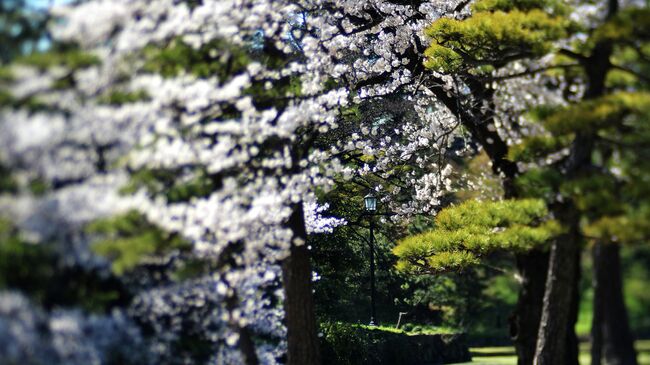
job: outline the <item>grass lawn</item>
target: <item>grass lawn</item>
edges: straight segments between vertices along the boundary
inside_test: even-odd
[[[473,362],[461,363],[465,365],[475,365],[479,364],[486,365],[516,365],[516,358],[513,347],[487,347],[483,348],[471,348]],[[650,340],[642,340],[636,342],[635,346],[637,351],[637,357],[640,365],[650,365]],[[582,365],[586,365],[590,364],[589,346],[588,344],[581,344],[580,362]]]

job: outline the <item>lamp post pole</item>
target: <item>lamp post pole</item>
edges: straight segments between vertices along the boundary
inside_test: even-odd
[[[375,283],[375,270],[374,247],[374,220],[372,216],[370,216],[370,230],[370,264],[371,298],[371,314],[370,325],[372,326],[376,325],[376,315],[375,298],[376,294]]]
[[[376,314],[375,299],[376,295],[375,280],[374,240],[374,222],[373,215],[377,207],[377,200],[372,192],[364,197],[365,208],[368,213],[369,219],[369,229],[370,237],[369,241],[370,251],[370,276],[371,294],[370,298],[371,302],[371,316],[369,325],[373,326],[376,325]]]

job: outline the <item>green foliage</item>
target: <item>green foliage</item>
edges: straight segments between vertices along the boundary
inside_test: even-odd
[[[40,245],[30,244],[24,243],[20,238],[18,233],[9,221],[2,219],[0,222],[0,269],[3,273],[0,277],[0,287],[5,288],[17,278],[29,278],[28,282],[38,282],[37,278],[42,278],[51,275],[51,254],[47,249]],[[23,263],[32,261],[33,265],[26,265],[21,267],[18,263]]]
[[[454,72],[462,69],[465,64],[462,56],[451,48],[445,47],[439,44],[433,43],[427,48],[425,54],[426,58],[425,67],[429,68],[435,71]]]
[[[45,70],[54,66],[61,66],[71,70],[75,70],[89,67],[101,63],[98,57],[79,50],[68,50],[66,51],[55,51],[35,53],[18,58],[15,62],[19,64],[22,64],[34,67],[40,70]]]
[[[556,135],[566,135],[580,131],[585,132],[593,132],[604,128],[620,126],[625,121],[630,122],[624,117],[633,116],[641,117],[642,120],[646,120],[650,115],[650,93],[642,92],[618,92],[595,99],[587,100],[570,106],[556,112],[547,117],[544,121],[544,126],[551,132]]]
[[[0,89],[0,107],[17,108],[22,108],[32,112],[37,111],[46,110],[50,108],[49,106],[38,99],[38,98],[30,96],[23,99],[18,99],[13,96],[10,91]]]
[[[8,221],[0,219],[0,289],[20,290],[34,301],[47,308],[66,306],[77,306],[89,311],[102,312],[125,300],[126,296],[121,285],[113,278],[94,271],[87,271],[82,268],[63,264],[57,254],[45,243],[34,244],[25,242],[21,237],[17,229]]]
[[[0,90],[0,106],[10,106],[14,104],[15,103],[15,99],[14,98],[10,92],[6,90]]]
[[[644,211],[633,211],[626,214],[616,215],[604,216],[591,222],[583,227],[583,231],[590,239],[603,240],[607,242],[638,243],[645,243],[650,235],[650,212]]]
[[[474,182],[465,189],[456,192],[455,197],[460,201],[464,201],[473,199],[486,200],[495,200],[503,197],[503,186],[500,178],[492,173],[490,159],[484,150],[480,152],[465,164],[464,173],[468,181]],[[477,186],[481,188],[475,189],[470,186]]]
[[[531,224],[536,220],[544,217],[547,213],[546,205],[542,201],[531,199],[525,200],[508,200],[493,202],[483,202],[474,200],[465,202],[461,204],[444,209],[439,213],[436,219],[436,224],[438,228],[448,230],[460,230],[469,226],[486,227],[505,227],[517,224]]]
[[[369,270],[368,217],[364,216],[363,197],[368,191],[354,182],[346,181],[337,185],[327,193],[321,192],[319,198],[329,203],[328,214],[359,222],[360,226],[355,224],[338,227],[333,233],[309,235],[307,243],[311,246],[312,270],[321,277],[313,283],[317,314],[324,321],[364,322],[368,320],[370,300]],[[399,312],[411,312],[408,322],[416,324],[453,325],[466,322],[469,315],[466,310],[470,289],[481,284],[465,275],[451,277],[413,276],[404,275],[395,269],[396,257],[390,253],[394,243],[408,231],[419,232],[430,227],[431,218],[422,216],[415,219],[407,226],[383,223],[375,225],[376,294],[377,322],[395,325]],[[479,289],[470,292],[480,293]]]
[[[513,161],[526,162],[533,162],[550,154],[558,151],[569,146],[570,142],[570,138],[558,138],[547,136],[533,136],[518,144],[510,146],[508,153],[508,158]]]
[[[131,91],[124,91],[114,90],[98,98],[98,102],[103,104],[114,105],[121,105],[130,103],[134,103],[140,101],[146,101],[149,97],[145,90]]]
[[[160,74],[165,77],[173,77],[185,72],[203,78],[215,76],[224,81],[245,70],[251,59],[248,53],[243,49],[228,44],[220,40],[215,40],[199,49],[194,48],[178,39],[165,46],[153,45],[144,48],[145,67],[145,71]]]
[[[632,40],[650,40],[650,9],[630,7],[619,12],[595,31],[591,39],[592,43],[605,40],[626,43]]]
[[[184,201],[188,201],[193,197],[202,197],[208,195],[219,187],[222,182],[217,177],[209,174],[205,171],[196,171],[196,174],[189,179],[179,179],[180,171],[160,169],[142,169],[131,174],[131,178],[127,185],[122,188],[121,192],[127,194],[134,193],[140,189],[144,189],[150,194],[154,196],[163,196],[171,203]]]
[[[436,71],[451,72],[456,72],[483,65],[503,66],[509,61],[520,58],[533,57],[544,55],[551,50],[553,41],[566,36],[569,24],[566,19],[559,17],[553,17],[538,8],[527,12],[515,10],[506,13],[502,11],[476,13],[464,20],[445,18],[437,20],[425,30],[425,34],[432,39],[431,45],[425,52],[426,59],[425,66]]]
[[[439,332],[434,331],[421,334],[409,333],[391,328],[383,327],[375,327],[338,322],[330,322],[321,324],[321,331],[323,335],[323,363],[341,365],[386,364],[447,363],[465,361],[469,360],[469,355],[463,337],[456,333],[449,334],[450,329],[443,329]]]
[[[407,280],[402,286],[407,292],[404,301],[408,306],[404,312],[408,312],[402,319],[400,327],[409,332],[417,332],[419,327],[425,326],[427,328],[433,324],[437,331],[440,327],[461,328],[466,330],[485,315],[484,302],[476,300],[481,294],[485,287],[486,282],[493,273],[479,266],[475,266],[458,273],[439,275],[404,275]],[[507,262],[496,264],[503,265],[509,266]]]
[[[633,85],[639,81],[638,77],[628,72],[620,70],[611,70],[607,75],[606,83],[608,88],[624,88]]]
[[[189,248],[189,244],[176,234],[166,232],[146,221],[144,217],[134,210],[123,215],[107,219],[97,220],[89,225],[88,231],[104,237],[93,245],[93,249],[97,254],[111,259],[113,270],[117,275],[121,275],[137,266],[144,258],[155,255],[159,255],[172,250],[183,250]]]
[[[520,196],[534,198],[543,199],[547,201],[552,201],[555,197],[558,189],[563,180],[561,173],[555,169],[549,168],[534,168],[536,169],[531,169],[520,175],[519,175],[515,181],[516,188]]]
[[[299,97],[302,93],[302,84],[298,78],[292,77],[286,77],[274,82],[271,88],[266,82],[254,82],[244,90],[244,94],[249,95],[253,97],[253,103],[260,108],[266,108],[283,105],[287,100],[288,97]]]
[[[548,13],[552,11],[556,13],[563,12],[567,10],[562,1],[556,0],[478,0],[472,6],[473,13],[491,11],[501,11],[506,12],[514,10],[529,11],[535,9],[546,10]]]
[[[0,193],[16,193],[18,186],[15,180],[12,176],[10,171],[4,166],[0,163]]]
[[[561,233],[562,229],[558,222],[553,220],[544,220],[548,214],[546,204],[541,200],[527,199],[490,202],[468,201],[456,206],[443,209],[436,218],[436,228],[431,231],[408,237],[399,242],[392,252],[399,258],[397,266],[398,270],[414,274],[435,273],[460,270],[479,263],[479,258],[496,250],[504,250],[525,251],[543,244],[553,237]]]
[[[445,272],[446,271],[459,271],[469,266],[479,264],[479,259],[472,253],[465,251],[439,251],[428,257],[426,264],[427,268],[434,268],[435,271]],[[397,266],[398,270],[406,272],[412,272],[412,267],[410,261],[407,267],[404,265],[404,261],[398,261]]]
[[[178,269],[177,269],[172,273],[172,277],[175,281],[179,281],[179,282],[203,276],[209,273],[212,266],[210,262],[206,260],[196,259],[188,259],[190,260],[183,261]]]
[[[41,196],[47,192],[50,187],[48,185],[43,179],[35,178],[31,180],[30,180],[27,187],[28,187],[29,191],[36,196]]]
[[[14,80],[13,71],[12,73],[11,67],[7,66],[0,66],[0,82],[10,82]]]
[[[648,310],[650,307],[650,292],[647,285],[650,280],[650,245],[644,244],[632,246],[623,246],[621,250],[621,266],[623,270],[624,284],[624,294],[626,305],[628,309],[630,324],[634,332],[642,336],[646,336],[650,331],[650,316],[648,316]],[[646,347],[646,351],[650,351],[650,346]]]
[[[576,205],[585,215],[590,217],[608,214],[620,214],[623,208],[616,179],[613,176],[604,174],[590,174],[587,176],[582,176],[563,182],[560,187],[560,191],[563,195],[571,197]]]

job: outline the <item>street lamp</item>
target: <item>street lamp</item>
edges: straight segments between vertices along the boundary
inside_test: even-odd
[[[366,211],[368,212],[370,227],[370,238],[369,242],[370,246],[370,270],[371,292],[371,317],[369,325],[374,326],[376,325],[375,321],[376,317],[375,302],[375,271],[374,248],[374,221],[372,215],[376,210],[377,206],[377,200],[375,196],[371,192],[364,197],[364,202]]]
[[[365,207],[366,211],[372,212],[376,211],[376,206],[377,200],[375,196],[371,193],[367,194],[364,198]]]

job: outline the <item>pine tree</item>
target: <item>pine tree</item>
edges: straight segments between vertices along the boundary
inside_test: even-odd
[[[520,195],[514,181],[519,174],[519,168],[508,156],[509,147],[505,136],[499,133],[497,125],[507,123],[512,117],[497,114],[499,82],[509,78],[501,76],[507,73],[509,63],[526,60],[543,55],[553,49],[553,42],[567,35],[570,24],[562,15],[568,10],[559,2],[549,1],[537,2],[515,1],[478,1],[471,6],[471,14],[453,19],[443,18],[433,23],[426,31],[433,41],[424,53],[426,57],[424,64],[434,72],[434,78],[428,85],[432,91],[457,117],[489,156],[494,173],[502,177],[504,198],[513,198]],[[532,250],[517,254],[517,265],[522,282],[517,308],[511,319],[511,334],[515,342],[520,364],[532,363],[537,335],[547,268],[548,254],[542,250]],[[447,74],[453,78],[453,83],[446,87],[438,86],[448,84],[444,81]],[[577,343],[576,339],[576,359],[577,363]],[[577,300],[573,305],[577,309]]]
[[[577,363],[577,345],[573,329],[577,314],[577,280],[579,273],[580,217],[588,213],[579,207],[580,197],[573,195],[563,201],[554,200],[560,191],[558,180],[573,180],[591,169],[594,153],[594,132],[583,124],[593,124],[584,119],[598,119],[604,126],[623,117],[620,104],[631,103],[637,111],[647,109],[642,100],[623,95],[614,96],[603,106],[603,99],[593,100],[610,91],[605,84],[605,76],[613,69],[633,78],[643,78],[638,65],[631,67],[620,62],[611,62],[615,45],[623,46],[620,54],[642,52],[639,41],[644,37],[644,10],[627,9],[619,15],[617,2],[611,1],[603,6],[607,16],[604,20],[594,17],[596,23],[569,21],[567,16],[573,10],[560,2],[480,1],[473,4],[471,15],[456,19],[442,19],[433,23],[426,31],[433,41],[425,53],[425,65],[440,74],[451,74],[459,83],[460,95],[472,100],[474,109],[458,110],[447,90],[438,89],[436,95],[461,117],[465,125],[490,156],[493,169],[504,176],[505,196],[528,196],[533,186],[545,187],[537,191],[547,198],[556,218],[568,229],[557,237],[551,247],[550,267],[546,290],[539,334],[526,341],[515,337],[521,364],[531,363],[533,351],[539,363],[557,363],[563,357],[565,363]],[[534,133],[527,138],[526,145],[509,148],[498,134],[486,137],[497,128],[489,123],[494,119],[496,82],[549,72],[560,73],[569,82],[560,83],[564,97],[571,101],[577,98],[567,88],[576,80],[585,82],[584,104],[573,111],[544,118],[548,130],[555,128],[565,131],[550,137]],[[554,162],[541,174],[531,171],[518,178],[519,170],[513,162],[548,155],[544,152],[555,152]],[[570,41],[567,48],[559,48],[554,42],[581,33],[587,33],[587,42]],[[552,63],[537,64],[528,62],[550,53],[558,55]],[[460,256],[449,255],[448,259],[456,263],[472,262],[473,258],[464,254]],[[508,66],[518,62],[524,65],[523,73],[510,70]],[[561,148],[569,148],[569,155],[566,159],[556,157]],[[543,286],[524,282],[523,295],[528,288]],[[496,115],[502,123],[509,117]],[[525,265],[531,268],[536,265],[530,262]]]
[[[631,7],[619,10],[618,1],[610,1],[606,8],[607,18],[593,30],[585,45],[575,51],[563,50],[562,54],[579,62],[581,75],[586,81],[586,88],[581,100],[561,110],[548,113],[541,118],[545,127],[552,135],[550,139],[555,146],[548,145],[540,150],[540,155],[545,155],[544,148],[553,153],[571,140],[570,155],[562,168],[566,179],[557,187],[562,194],[571,198],[579,216],[588,221],[600,221],[597,226],[606,231],[617,226],[616,220],[608,220],[608,216],[631,214],[644,204],[644,195],[627,195],[643,182],[636,167],[637,176],[618,173],[618,164],[626,165],[625,159],[636,160],[645,153],[643,145],[644,133],[641,125],[647,118],[650,108],[645,90],[647,79],[638,71],[648,67],[637,52],[647,42],[647,9]],[[635,355],[623,300],[618,248],[613,242],[619,239],[613,234],[595,234],[589,224],[582,228],[582,235],[593,242],[595,296],[594,301],[594,320],[592,328],[592,364],[599,364],[602,357],[609,363],[636,364]],[[528,148],[533,151],[531,140],[527,140]],[[638,142],[630,144],[623,142],[630,139]],[[642,234],[643,230],[636,228],[635,234]]]
[[[472,265],[478,265],[483,257],[500,250],[518,252],[525,252],[545,244],[552,238],[563,232],[558,222],[549,218],[544,200],[522,199],[518,200],[488,201],[484,202],[472,200],[441,210],[436,217],[434,229],[425,233],[405,238],[392,250],[399,259],[397,266],[399,270],[413,274],[435,274],[453,271],[460,271]]]

